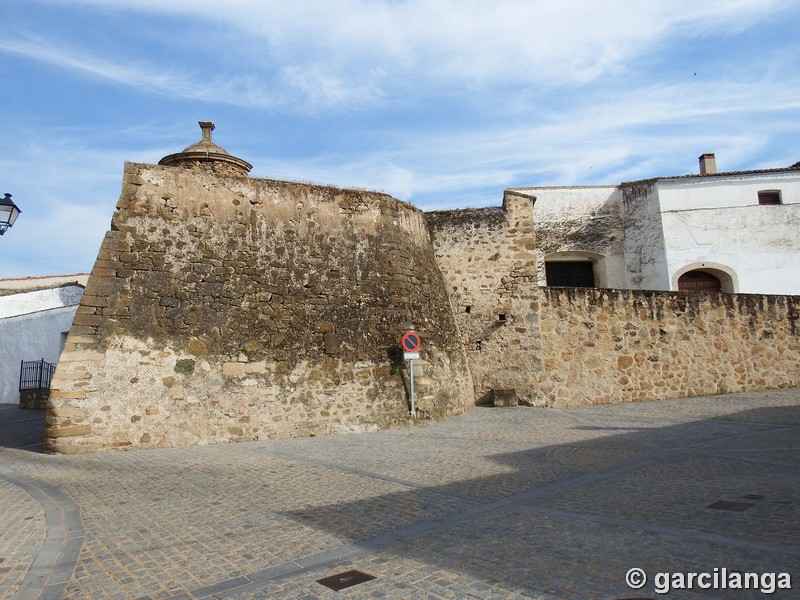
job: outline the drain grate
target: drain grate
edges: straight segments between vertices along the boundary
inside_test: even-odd
[[[744,499],[753,500],[760,500],[764,499],[765,495],[755,494],[747,494],[743,496]]]
[[[336,591],[337,591],[363,583],[377,578],[375,576],[355,570],[350,570],[318,580],[317,583]]]
[[[720,500],[706,506],[705,508],[721,510],[742,512],[756,505],[752,503]]]

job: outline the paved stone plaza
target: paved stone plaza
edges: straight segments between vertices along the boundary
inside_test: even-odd
[[[221,598],[527,598],[544,599],[701,598],[797,598],[800,585],[800,388],[678,400],[565,409],[477,408],[441,423],[358,435],[68,456],[38,454],[42,414],[0,404],[0,598],[134,599]],[[726,578],[747,573],[789,573],[793,589],[766,594],[760,590],[664,589],[665,574],[693,572]],[[354,568],[375,578],[335,592],[316,581]],[[626,586],[626,575],[631,568],[642,568],[649,578],[639,590]],[[768,591],[769,579],[761,577],[758,586]]]

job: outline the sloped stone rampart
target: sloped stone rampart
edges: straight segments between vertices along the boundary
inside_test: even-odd
[[[146,447],[212,443],[375,429],[409,421],[406,369],[398,345],[403,331],[416,328],[423,338],[422,360],[417,364],[417,407],[424,419],[462,412],[472,401],[471,379],[442,278],[435,262],[423,214],[410,205],[379,193],[260,179],[231,178],[179,168],[128,163],[119,202],[88,283],[53,382],[45,434],[46,449],[55,452],[79,452],[118,447]]]

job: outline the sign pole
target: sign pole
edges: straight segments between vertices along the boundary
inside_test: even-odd
[[[421,347],[421,339],[419,334],[413,331],[408,331],[401,337],[401,343],[404,353],[404,358],[409,362],[410,400],[410,415],[416,416],[414,386],[414,360],[420,358],[419,351]]]
[[[415,408],[414,381],[414,368],[413,370],[414,360],[412,359],[409,360],[410,378],[410,399],[411,407],[410,414],[414,417],[416,413]]]

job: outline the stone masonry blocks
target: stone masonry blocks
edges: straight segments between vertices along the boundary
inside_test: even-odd
[[[363,431],[409,422],[408,379],[398,342],[404,330],[415,328],[424,338],[416,388],[419,415],[433,419],[459,413],[475,403],[557,406],[650,400],[800,385],[800,301],[798,297],[538,287],[534,199],[508,190],[502,207],[424,213],[384,194],[270,180],[233,177],[198,170],[127,163],[118,207],[100,251],[54,378],[45,433],[46,450],[65,453],[117,448],[170,446]]]
[[[422,211],[384,194],[278,181],[228,177],[190,169],[127,163],[117,211],[100,250],[80,310],[54,378],[45,443],[50,452],[81,452],[113,448],[170,446],[367,430],[409,421],[406,366],[395,350],[406,327],[418,330],[423,340],[429,402],[421,417],[434,419],[464,411],[473,401],[471,376]],[[64,406],[81,407],[83,416],[66,421],[59,411]]]

